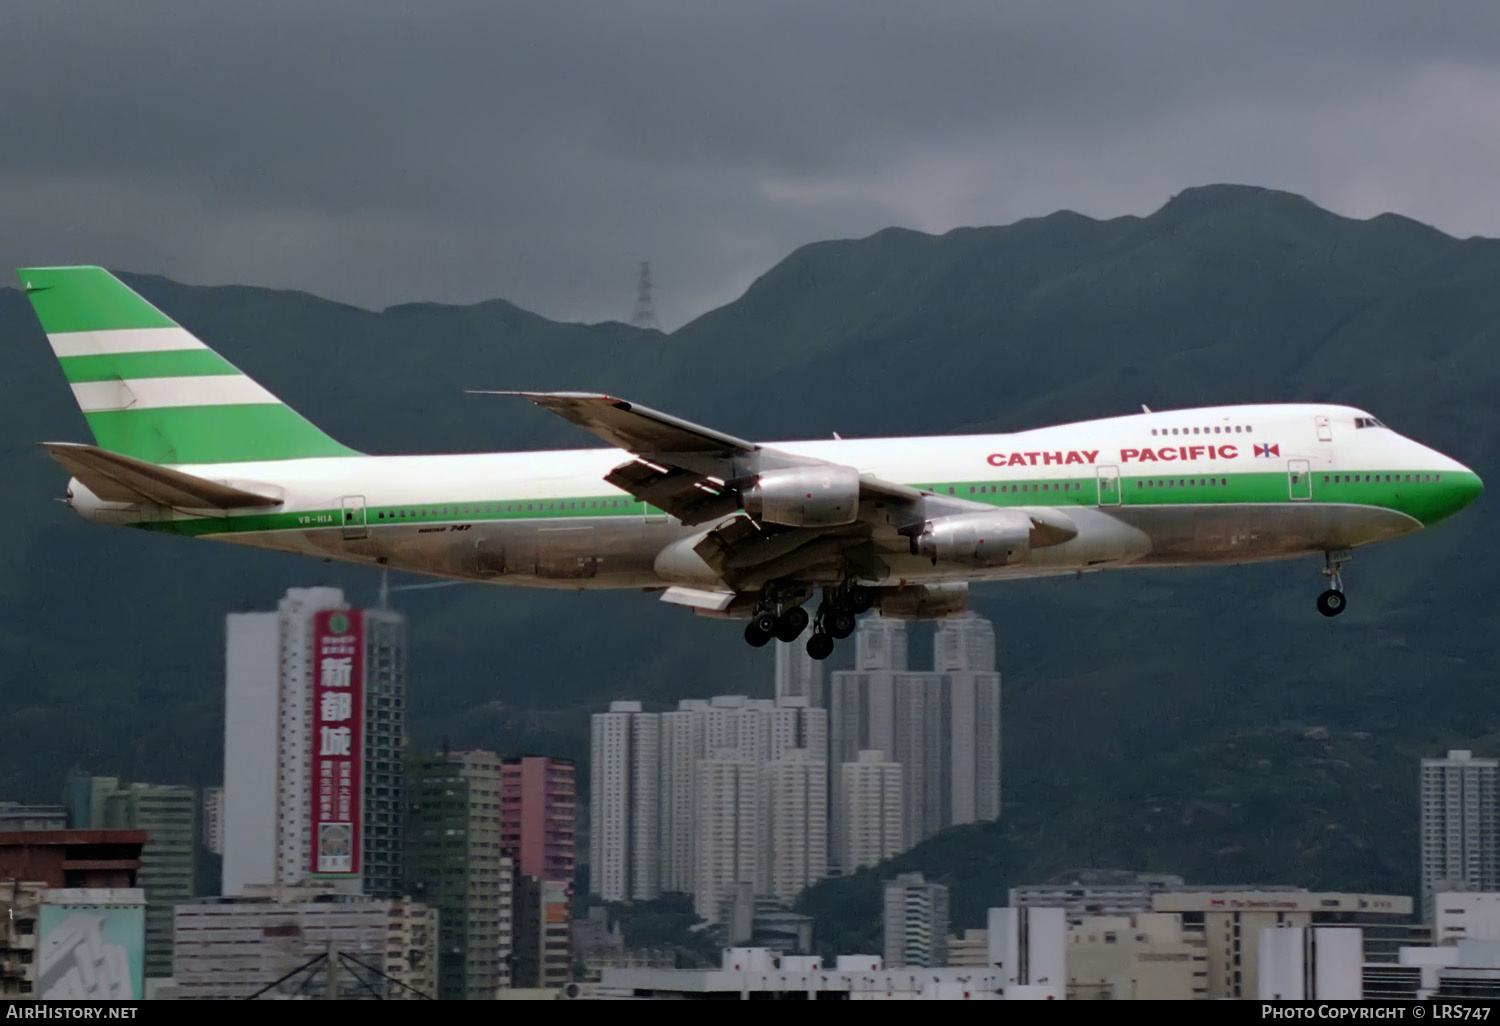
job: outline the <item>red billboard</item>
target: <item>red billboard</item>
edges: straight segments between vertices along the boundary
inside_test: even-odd
[[[360,611],[324,610],[315,615],[313,637],[312,721],[310,774],[312,793],[311,873],[318,876],[358,876],[362,830],[363,621]]]

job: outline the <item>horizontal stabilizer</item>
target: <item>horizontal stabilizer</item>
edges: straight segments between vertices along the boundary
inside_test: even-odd
[[[89,445],[53,442],[42,444],[49,455],[103,501],[132,503],[147,502],[177,508],[222,510],[277,506],[283,504],[281,498],[223,484]]]

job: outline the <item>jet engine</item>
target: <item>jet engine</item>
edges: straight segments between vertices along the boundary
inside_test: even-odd
[[[879,614],[884,617],[915,620],[938,619],[965,613],[968,608],[968,584],[961,582],[899,588],[887,588],[880,591],[877,600]]]
[[[761,473],[743,495],[745,511],[765,522],[794,527],[827,527],[853,523],[858,515],[860,480],[858,469],[837,464],[769,470]]]
[[[927,522],[915,541],[916,552],[933,560],[979,567],[993,567],[1024,561],[1030,553],[1032,524],[1030,516],[1018,511],[1000,511],[991,513],[960,514],[938,518]]]

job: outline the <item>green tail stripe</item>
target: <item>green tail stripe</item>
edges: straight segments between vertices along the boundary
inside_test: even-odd
[[[48,334],[116,329],[167,328],[176,326],[174,322],[104,269],[97,267],[21,268],[18,273],[44,331]]]
[[[177,464],[233,462],[328,456],[350,456],[359,454],[333,440],[293,410],[281,404],[168,407],[95,412],[84,415],[100,447],[156,463]]]
[[[78,383],[122,379],[240,374],[239,370],[214,351],[206,348],[189,349],[60,358],[59,362],[69,383]]]

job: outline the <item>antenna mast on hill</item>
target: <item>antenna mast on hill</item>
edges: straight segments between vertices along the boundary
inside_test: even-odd
[[[633,315],[630,323],[635,327],[654,330],[659,330],[659,326],[654,308],[650,268],[649,261],[642,261],[640,266],[638,291]]]

